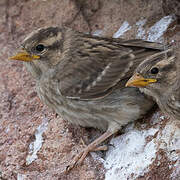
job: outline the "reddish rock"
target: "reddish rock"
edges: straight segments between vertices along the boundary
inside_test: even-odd
[[[128,21],[130,29],[124,33],[123,37],[128,39],[137,37],[138,32],[144,28],[147,37],[149,28],[163,17],[162,6],[161,1],[152,0],[147,2],[140,0],[129,1],[121,0],[112,1],[104,0],[89,0],[85,1],[79,0],[55,0],[51,1],[47,0],[41,0],[37,1],[31,0],[0,0],[0,47],[1,51],[0,56],[0,151],[0,179],[26,179],[30,180],[38,179],[81,180],[104,179],[106,171],[99,155],[97,159],[90,156],[87,157],[83,165],[72,170],[68,175],[64,173],[65,168],[74,155],[81,150],[82,146],[81,141],[82,136],[87,143],[99,132],[94,130],[89,131],[84,128],[73,126],[64,121],[48,108],[41,103],[35,92],[35,82],[23,66],[21,62],[9,61],[8,57],[14,53],[26,35],[37,28],[44,26],[59,26],[64,24],[77,30],[85,32],[95,31],[104,36],[110,37],[120,28],[124,21]],[[179,158],[174,160],[170,158],[170,152],[174,153],[178,156],[180,151],[166,148],[162,150],[160,147],[157,151],[157,155],[152,163],[148,166],[148,171],[141,176],[136,177],[143,179],[160,179],[161,177],[176,178],[179,171]],[[171,121],[164,121],[159,120],[160,116],[154,118],[153,123],[148,124],[146,117],[144,125],[150,128],[159,126],[158,133],[144,139],[148,142],[161,140],[158,135],[166,129]],[[176,38],[177,41],[177,31],[171,30],[171,37],[167,34],[168,42]],[[148,21],[141,28],[136,25],[137,21],[145,19]],[[126,131],[123,137],[128,137],[128,133],[133,131]],[[141,128],[143,123],[139,121]],[[170,138],[173,139],[173,133]],[[102,155],[107,158],[105,154]]]

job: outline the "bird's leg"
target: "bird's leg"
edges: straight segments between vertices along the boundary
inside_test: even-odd
[[[95,152],[96,151],[107,151],[108,150],[108,146],[107,145],[104,145],[96,147],[93,151]]]
[[[88,155],[88,153],[93,151],[102,150],[107,150],[107,148],[105,149],[105,146],[101,146],[97,147],[97,146],[108,138],[112,135],[114,134],[114,132],[106,131],[106,132],[94,141],[87,146],[77,155],[76,155],[71,164],[67,167],[66,172],[70,171],[71,169],[77,165],[83,164],[82,163],[87,155]]]
[[[95,152],[96,151],[106,151],[108,149],[107,145],[104,145],[96,147],[92,150]],[[88,147],[87,146],[82,138],[80,140],[84,148]]]

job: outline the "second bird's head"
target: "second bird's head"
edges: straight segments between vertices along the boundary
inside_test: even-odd
[[[146,94],[147,94],[154,97],[162,95],[162,96],[166,94],[166,91],[168,94],[168,92],[172,86],[176,81],[178,76],[177,75],[177,60],[174,53],[172,49],[169,49],[155,54],[151,56],[145,60],[139,65],[135,71],[134,75],[132,76],[126,84],[127,87],[137,87]]]

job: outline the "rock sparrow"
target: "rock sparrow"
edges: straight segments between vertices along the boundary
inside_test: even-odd
[[[163,51],[153,55],[149,57],[138,66],[134,74],[127,83],[126,86],[129,87],[127,86],[139,87],[140,91],[145,93],[145,94],[153,97],[163,112],[176,119],[180,120],[180,83],[179,62],[172,48],[167,50]]]

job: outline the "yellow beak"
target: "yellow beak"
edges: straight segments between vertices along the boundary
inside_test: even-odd
[[[31,61],[35,59],[39,59],[40,57],[41,56],[34,55],[30,55],[27,51],[23,50],[24,51],[19,52],[14,56],[10,57],[9,59],[13,60],[26,61]]]
[[[128,81],[125,86],[128,87],[144,87],[151,83],[154,83],[158,81],[155,79],[147,79],[140,75],[141,74],[135,73]]]

